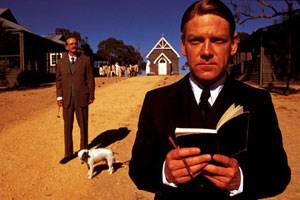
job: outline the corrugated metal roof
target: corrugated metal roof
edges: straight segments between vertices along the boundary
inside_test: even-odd
[[[64,36],[61,34],[53,34],[49,35],[43,36],[48,39],[64,45],[65,45],[65,42],[60,39]]]
[[[20,25],[8,20],[4,18],[0,17],[0,21],[2,24],[3,28],[10,30],[19,31],[25,31],[30,33],[34,33],[32,32],[26,28]]]
[[[35,33],[34,33],[28,29],[23,26],[19,25],[16,21],[13,15],[9,9],[7,8],[0,8],[0,22],[2,27],[7,31],[13,31],[17,32],[20,31],[24,31],[37,36],[40,37],[44,38],[48,40],[50,40],[56,43],[58,43],[64,45],[65,43],[59,39],[55,37],[53,38],[49,38],[41,36]],[[11,21],[12,20],[14,21]]]
[[[22,31],[20,30],[32,33],[31,31],[20,25],[5,19],[1,17],[0,18],[0,22],[2,22],[3,29],[4,28],[5,28],[9,30]]]

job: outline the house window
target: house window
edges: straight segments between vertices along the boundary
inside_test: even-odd
[[[61,57],[62,59],[62,53],[50,53],[50,66],[56,66],[57,62]]]

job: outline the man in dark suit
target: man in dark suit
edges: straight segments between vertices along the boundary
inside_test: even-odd
[[[56,72],[56,89],[58,106],[63,107],[64,129],[65,152],[65,156],[59,163],[64,164],[76,156],[73,152],[73,146],[72,133],[74,117],[74,112],[76,113],[76,117],[80,130],[81,137],[80,144],[80,149],[87,148],[88,142],[88,105],[94,101],[94,94],[95,86],[93,74],[93,69],[91,63],[90,58],[82,54],[78,50],[78,42],[76,37],[71,36],[66,39],[66,50],[68,51],[58,62]]]
[[[132,151],[132,158],[130,162],[129,174],[132,179],[139,189],[155,192],[155,199],[251,199],[257,199],[276,195],[283,192],[290,180],[290,169],[288,165],[286,154],[283,147],[281,134],[270,94],[266,91],[249,86],[230,77],[226,70],[231,56],[236,53],[238,44],[238,37],[235,31],[235,22],[232,13],[220,0],[204,0],[195,2],[184,13],[181,24],[181,44],[182,54],[187,57],[187,62],[190,68],[190,73],[180,80],[172,85],[153,90],[146,94],[140,115],[137,135]],[[224,112],[232,103],[243,106],[250,114],[248,132],[243,133],[248,140],[247,145],[247,150],[235,156],[219,154],[201,154],[201,148],[192,147],[174,149],[169,141],[169,137],[175,138],[174,132],[176,127],[193,128],[215,128],[218,121]],[[228,140],[233,140],[237,143],[245,142],[232,137]]]

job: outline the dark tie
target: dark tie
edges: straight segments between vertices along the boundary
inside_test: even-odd
[[[72,55],[71,59],[70,68],[72,75],[74,73],[75,69],[75,59]]]
[[[74,64],[75,63],[75,59],[72,55],[71,60],[71,64]]]
[[[204,88],[201,95],[200,100],[199,106],[200,108],[202,117],[204,118],[206,117],[208,112],[210,111],[208,110],[212,107],[211,106],[208,101],[208,100],[210,96],[210,92],[209,88]]]

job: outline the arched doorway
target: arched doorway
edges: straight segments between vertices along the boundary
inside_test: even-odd
[[[158,63],[158,75],[167,75],[167,63],[165,58],[161,58]]]

